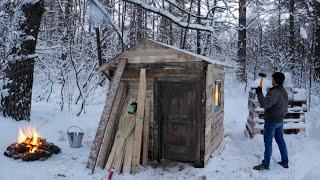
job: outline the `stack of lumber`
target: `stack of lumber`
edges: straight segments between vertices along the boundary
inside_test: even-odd
[[[118,89],[113,101],[109,115],[107,116],[102,115],[101,121],[107,121],[106,124],[105,130],[99,132],[99,126],[97,132],[94,144],[99,134],[103,133],[103,138],[100,145],[93,144],[87,165],[87,169],[91,170],[93,174],[96,165],[104,169],[108,172],[112,169],[115,173],[135,173],[139,171],[140,165],[147,166],[148,154],[149,120],[149,103],[146,99],[146,70],[141,68],[138,95],[137,97],[131,97],[127,96],[127,90],[128,92],[127,84],[119,81]],[[129,114],[128,110],[133,101],[137,103],[137,109],[135,114]],[[111,83],[111,87],[114,84],[115,77]],[[109,92],[108,96],[110,96]]]
[[[305,115],[307,108],[307,98],[304,90],[296,88],[288,87],[284,87],[288,93],[289,98],[288,111],[285,117],[284,122],[284,133],[288,134],[295,133],[295,134],[301,132],[305,133],[306,126]],[[261,108],[255,93],[255,88],[252,88],[249,92],[248,104],[249,114],[247,120],[245,132],[246,136],[252,138],[257,134],[263,134],[264,126],[264,108]]]

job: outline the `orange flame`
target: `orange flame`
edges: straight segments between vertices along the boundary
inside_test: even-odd
[[[38,144],[38,140],[40,137],[38,133],[35,128],[32,130],[32,139],[31,144],[35,146],[36,145]]]
[[[30,126],[28,126],[24,128],[23,129],[19,128],[17,144],[25,143],[30,149],[29,151],[30,153],[34,153],[37,150],[41,143],[40,142],[40,136],[36,129],[29,125]]]
[[[18,140],[17,143],[19,144],[23,143],[26,139],[27,138],[25,134],[23,132],[21,128],[19,128]]]

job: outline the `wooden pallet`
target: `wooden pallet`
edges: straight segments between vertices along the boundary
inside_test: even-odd
[[[303,133],[305,136],[306,134],[306,127],[305,122],[301,122],[297,123],[289,122],[291,123],[285,123],[284,126],[284,134],[292,134]],[[246,123],[245,133],[246,137],[248,137],[252,138],[257,134],[263,134],[264,130],[264,124],[256,124],[255,126],[251,126],[253,125],[249,123]]]
[[[249,113],[246,125],[245,131],[245,135],[248,137],[252,138],[257,134],[263,134],[265,121],[264,120],[264,109],[259,107],[261,106],[260,105],[258,101],[255,93],[254,88],[249,91],[248,104]],[[292,134],[292,133],[296,134],[301,132],[305,134],[306,129],[305,118],[305,114],[306,110],[302,106],[308,102],[304,101],[289,101],[289,105],[288,112],[286,115],[284,119],[284,133],[287,134]],[[287,91],[292,91],[294,90],[290,87],[286,88]]]

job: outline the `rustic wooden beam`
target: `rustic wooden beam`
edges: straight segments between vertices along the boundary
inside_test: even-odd
[[[120,171],[120,164],[119,159],[121,158],[120,155],[121,153],[122,155],[122,148],[120,147],[121,145],[120,138],[119,134],[117,134],[111,148],[112,148],[107,160],[105,167],[107,171],[108,172],[112,167],[116,169],[114,171],[119,173]],[[130,98],[128,102],[126,110],[122,116],[121,115],[120,119],[129,118],[133,120],[131,121],[135,121],[135,119],[134,115],[130,115],[127,113],[129,109],[132,102],[135,102],[135,98]],[[119,127],[117,129],[119,132]],[[118,166],[116,167],[116,164]]]
[[[137,102],[138,104],[136,118],[135,131],[134,138],[133,153],[132,166],[132,170],[131,168],[132,173],[136,173],[139,169],[140,156],[141,152],[142,134],[143,127],[144,113],[145,106],[146,90],[146,69],[141,69],[140,77],[140,81],[138,95]]]
[[[142,159],[142,163],[143,167],[147,167],[148,157],[148,149],[149,133],[149,125],[150,109],[150,100],[146,100],[145,111],[145,115],[143,127],[143,148]]]
[[[203,70],[205,67],[205,62],[198,61],[184,62],[169,62],[145,63],[130,63],[130,61],[129,60],[126,66],[128,68],[135,68],[154,69],[158,69],[171,68],[190,69],[198,69]],[[109,63],[102,68],[104,69],[99,69],[104,71],[115,68],[119,65],[116,63]]]
[[[123,83],[120,83],[120,84],[114,103],[110,116],[106,130],[104,136],[101,146],[100,151],[98,158],[98,162],[97,162],[99,167],[104,168],[106,161],[106,159],[108,159],[114,139],[116,132],[116,125],[117,125],[121,115],[121,111],[123,103],[125,99],[127,90],[127,84]]]
[[[105,132],[112,108],[118,88],[126,65],[126,61],[124,58],[119,64],[116,71],[112,81],[111,82],[111,87],[108,94],[105,107],[101,116],[100,120],[94,140],[92,146],[86,167],[86,168],[90,170],[93,174],[94,170],[98,156]]]
[[[129,135],[126,140],[126,142],[124,152],[123,168],[122,169],[123,173],[130,173],[131,169],[132,157],[133,149],[133,145],[134,129]],[[128,105],[126,111],[127,113],[129,109],[132,102],[136,102],[136,98],[130,98],[128,102]]]
[[[123,166],[122,172],[128,174],[130,173],[131,169],[132,160],[133,148],[132,149],[133,145],[134,131],[129,135],[129,136],[126,141],[125,152]]]

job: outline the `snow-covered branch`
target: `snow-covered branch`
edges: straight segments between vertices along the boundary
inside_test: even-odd
[[[216,20],[213,18],[209,17],[210,12],[216,9],[222,9],[226,10],[226,8],[224,7],[215,6],[210,9],[206,16],[199,16],[195,14],[189,12],[185,9],[181,7],[177,4],[175,0],[164,0],[169,3],[170,3],[170,4],[178,9],[184,13],[191,16],[191,17],[198,18],[206,20]]]
[[[207,26],[199,24],[184,22],[183,23],[182,19],[175,16],[169,12],[163,9],[154,7],[140,0],[122,0],[124,1],[133,4],[142,8],[147,11],[155,13],[168,19],[175,24],[183,28],[205,31],[212,32],[214,31],[214,28],[210,26]]]
[[[116,26],[114,21],[110,18],[110,14],[106,11],[105,7],[97,0],[91,0],[95,6],[96,5],[101,11],[101,13],[103,13],[111,25],[112,27],[116,32],[120,38],[122,42],[123,45],[126,46],[124,42],[123,43],[123,38],[121,32],[117,26]]]

